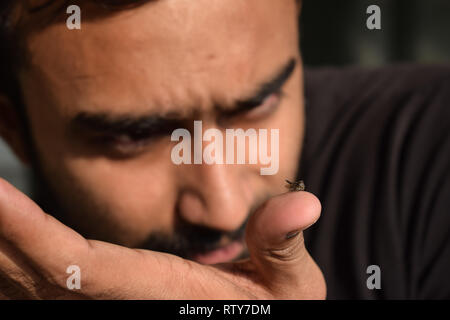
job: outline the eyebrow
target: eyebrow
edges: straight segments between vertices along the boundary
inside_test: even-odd
[[[154,114],[139,116],[129,114],[119,115],[113,115],[105,112],[99,113],[81,112],[72,119],[69,126],[73,132],[83,132],[87,131],[96,133],[116,135],[125,134],[135,138],[142,136],[150,136],[156,134],[167,133],[171,132],[177,128],[183,127],[183,124],[186,120],[186,114],[175,112],[168,114]],[[224,109],[218,108],[221,114],[228,116],[232,116],[252,109],[262,104],[267,97],[274,93],[279,92],[295,70],[296,60],[292,57],[271,79],[259,85],[257,90],[249,97],[235,101],[232,109]]]
[[[292,57],[276,74],[272,79],[261,84],[255,94],[247,98],[236,101],[234,109],[226,110],[221,112],[228,116],[232,116],[243,112],[248,111],[262,104],[266,98],[270,96],[271,94],[279,92],[281,89],[291,76],[295,69],[296,65],[296,60]]]
[[[72,132],[83,132],[88,131],[93,133],[111,135],[127,135],[135,139],[142,137],[147,137],[153,135],[167,133],[171,132],[176,129],[182,127],[183,119],[183,115],[174,113],[169,117],[161,115],[139,116],[138,117],[130,115],[112,116],[106,113],[92,113],[82,112],[75,117],[71,122],[70,127]]]

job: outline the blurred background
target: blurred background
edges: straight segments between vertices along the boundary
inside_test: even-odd
[[[450,0],[303,0],[303,10],[300,22],[301,34],[301,47],[305,65],[311,66],[330,65],[350,65],[377,66],[387,64],[406,62],[433,63],[448,63],[450,56]],[[381,30],[367,30],[366,21],[369,16],[366,12],[369,5],[378,5],[381,10]]]
[[[409,62],[414,63],[449,63],[450,53],[450,0],[303,0],[303,12],[300,20],[301,36],[301,48],[305,65],[310,67],[328,65],[343,66],[347,65],[378,66],[388,64]],[[9,149],[0,138],[0,176],[4,178],[26,193],[32,195],[29,179],[30,172],[21,165],[12,154]],[[366,21],[369,16],[366,12],[368,5],[378,5],[381,10],[381,30],[367,30]]]

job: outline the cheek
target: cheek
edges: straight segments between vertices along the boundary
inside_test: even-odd
[[[287,107],[285,112],[282,117],[283,126],[280,130],[280,167],[286,167],[292,169],[292,167],[298,163],[301,149],[302,148],[304,133],[304,126],[303,103],[299,100],[295,100]]]
[[[113,236],[121,241],[125,241],[129,244],[143,240],[153,230],[164,230],[169,231],[173,223],[175,198],[171,165],[161,153],[158,157],[148,154],[135,159],[116,161],[104,158],[94,159],[85,158],[71,159],[65,159],[59,171],[61,180],[71,182],[62,185],[61,196],[72,206],[78,203],[89,208],[87,212],[72,212],[72,214],[87,220],[102,223],[110,227],[109,233],[118,234]]]
[[[295,174],[299,163],[301,150],[303,143],[305,125],[304,120],[304,103],[301,76],[301,71],[297,71],[294,75],[293,80],[288,85],[286,89],[286,95],[284,104],[279,113],[277,120],[277,125],[280,131],[280,139],[279,143],[280,147],[279,152],[280,158],[280,175],[283,175],[283,180],[294,175]]]
[[[109,205],[111,209],[119,208],[125,212],[134,213],[144,220],[149,218],[153,211],[158,211],[164,208],[164,203],[170,204],[166,201],[162,201],[170,197],[172,183],[169,172],[168,161],[156,162],[147,162],[143,159],[138,160],[129,160],[129,162],[91,161],[74,161],[71,165],[72,172],[76,175],[78,180],[87,188],[90,189],[91,194]],[[151,219],[155,219],[154,215]]]

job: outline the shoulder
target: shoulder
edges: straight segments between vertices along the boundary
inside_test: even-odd
[[[450,66],[409,66],[403,65],[372,69],[348,68],[324,68],[305,71],[306,127],[299,177],[304,180],[308,190],[318,196],[322,203],[323,213],[318,223],[304,234],[313,255],[323,269],[329,285],[330,297],[371,297],[375,295],[400,298],[420,296],[436,297],[447,296],[450,279],[444,284],[441,279],[450,266],[450,240],[448,236],[450,197]],[[381,293],[368,292],[364,281],[348,272],[374,263],[390,272],[384,273],[385,285]],[[436,271],[435,277],[425,275],[430,268]],[[414,279],[401,280],[404,274],[410,274]],[[341,255],[349,259],[338,259]]]
[[[305,101],[307,136],[309,147],[321,146],[325,143],[324,139],[333,134],[335,138],[348,138],[355,134],[362,135],[362,139],[379,139],[381,135],[406,134],[408,130],[423,130],[425,134],[430,127],[434,130],[446,131],[450,122],[450,65],[398,65],[379,68],[362,68],[356,67],[305,69]],[[437,127],[432,123],[440,119]]]

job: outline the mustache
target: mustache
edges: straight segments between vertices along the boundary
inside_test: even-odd
[[[232,232],[226,232],[209,228],[202,226],[198,226],[185,223],[178,223],[174,233],[170,235],[162,232],[155,232],[148,236],[146,240],[138,248],[174,254],[183,258],[188,258],[194,255],[208,252],[220,248],[223,241],[230,242],[242,240],[244,238],[246,226],[248,221],[248,216],[244,223],[239,228]]]
[[[222,247],[224,242],[228,243],[236,241],[240,241],[244,239],[246,227],[250,217],[265,200],[271,197],[271,195],[266,195],[251,207],[244,222],[235,230],[231,232],[226,232],[219,230],[210,228],[203,226],[195,225],[182,221],[178,221],[175,225],[175,231],[171,234],[156,231],[149,235],[138,247],[141,249],[163,252],[176,255],[183,258],[187,259],[197,254],[203,254]]]

